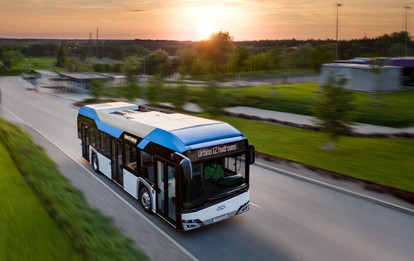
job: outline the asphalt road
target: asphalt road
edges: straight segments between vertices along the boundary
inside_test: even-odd
[[[217,224],[187,233],[177,232],[158,217],[146,214],[135,200],[101,175],[92,174],[92,169],[79,155],[77,149],[76,124],[77,109],[71,106],[71,102],[52,95],[25,90],[28,84],[17,77],[2,77],[0,81],[4,117],[21,125],[32,134],[36,141],[43,146],[59,166],[63,174],[78,188],[82,191],[90,204],[111,218],[116,226],[129,237],[154,260],[319,260],[414,260],[414,215],[323,186],[281,174],[256,165],[252,167],[251,184],[251,208],[249,212]]]

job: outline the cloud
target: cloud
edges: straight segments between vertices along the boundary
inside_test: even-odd
[[[135,9],[130,12],[144,12],[148,10],[140,9]]]

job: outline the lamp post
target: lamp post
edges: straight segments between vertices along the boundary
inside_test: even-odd
[[[408,56],[408,31],[407,26],[408,16],[407,12],[408,14],[408,9],[412,8],[410,6],[406,6],[404,7],[405,9],[405,56]]]
[[[339,14],[339,7],[343,6],[343,4],[339,3],[337,3],[336,6],[336,60],[338,60],[338,30]]]

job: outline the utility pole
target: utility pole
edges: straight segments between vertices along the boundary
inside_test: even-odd
[[[1,87],[0,89],[0,116],[4,115],[3,114],[3,109],[2,100],[1,91]]]
[[[344,5],[340,3],[337,3],[336,6],[336,10],[337,8],[336,13],[336,60],[338,60],[338,28],[339,22],[338,24],[339,20],[339,7],[341,7]]]
[[[408,9],[412,8],[410,6],[406,6],[404,7],[405,9],[405,55],[407,58],[408,54],[408,29],[407,25],[408,17]]]

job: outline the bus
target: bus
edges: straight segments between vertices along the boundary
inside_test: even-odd
[[[77,120],[78,141],[79,151],[84,159],[91,163],[93,170],[106,176],[139,201],[145,211],[159,216],[178,230],[185,231],[195,229],[224,220],[249,210],[249,166],[255,162],[255,150],[242,133],[227,123],[183,114],[164,111],[124,102],[112,102],[100,104],[86,105],[79,109]]]

